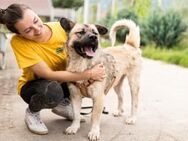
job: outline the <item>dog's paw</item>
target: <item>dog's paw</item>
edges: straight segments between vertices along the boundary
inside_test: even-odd
[[[79,126],[70,125],[72,126],[68,127],[65,131],[65,134],[69,135],[74,134],[76,134],[77,130],[78,132]]]
[[[128,117],[125,121],[126,124],[135,124],[136,120],[136,117],[132,116]]]
[[[123,115],[124,110],[118,110],[113,113],[114,117],[118,117]]]
[[[96,129],[91,129],[91,130],[88,135],[89,141],[95,141],[99,140],[100,134],[100,129],[98,128],[94,128]]]

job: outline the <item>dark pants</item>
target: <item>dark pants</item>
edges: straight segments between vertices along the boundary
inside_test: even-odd
[[[56,81],[45,80],[43,79],[37,79],[39,80],[35,80],[27,82],[22,88],[21,91],[21,96],[26,103],[29,104],[29,109],[33,112],[37,112],[45,108],[53,108],[57,106],[60,102],[62,100],[65,98],[69,98],[69,91],[67,85],[67,83],[63,83],[61,84]]]

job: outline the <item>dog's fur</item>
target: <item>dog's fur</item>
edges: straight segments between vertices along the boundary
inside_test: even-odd
[[[112,27],[110,33],[110,37],[114,46],[116,31],[122,27],[126,27],[129,29],[129,33],[124,44],[121,48],[116,48],[112,47],[104,49],[101,48],[99,44],[99,34],[103,35],[107,33],[107,29],[102,26],[90,24],[83,24],[75,23],[63,17],[60,21],[61,25],[65,30],[68,34],[67,51],[68,49],[69,58],[67,68],[68,71],[75,72],[82,72],[90,68],[94,65],[98,63],[102,62],[105,67],[106,75],[107,76],[102,82],[98,81],[91,82],[89,81],[80,81],[68,84],[69,86],[74,113],[74,119],[70,127],[67,128],[65,132],[68,134],[75,134],[80,127],[80,117],[81,103],[83,96],[91,97],[93,101],[93,108],[91,120],[92,122],[91,129],[88,135],[89,140],[95,141],[99,139],[100,133],[100,120],[103,108],[104,98],[110,88],[113,87],[118,97],[118,109],[114,116],[120,116],[123,112],[123,87],[122,87],[124,78],[127,76],[130,87],[132,99],[132,104],[131,113],[130,117],[126,119],[126,123],[131,124],[135,124],[138,105],[139,86],[139,82],[141,66],[141,52],[139,48],[140,43],[140,39],[139,28],[133,21],[125,19],[116,22]]]

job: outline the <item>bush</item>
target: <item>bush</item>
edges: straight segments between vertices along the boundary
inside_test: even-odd
[[[133,10],[122,9],[122,10],[118,12],[117,18],[112,17],[110,14],[110,12],[106,17],[106,18],[101,21],[100,24],[105,25],[109,30],[114,22],[120,19],[130,19],[137,23],[138,23],[138,18],[136,14],[135,14]],[[116,39],[118,40],[116,41],[123,42],[125,41],[125,37],[128,32],[128,30],[126,29],[120,29],[122,30],[118,30],[116,35],[117,37]]]
[[[150,16],[149,16],[148,20],[144,26],[144,30],[143,31],[144,33],[147,37],[149,41],[153,41],[158,47],[162,47],[166,46],[167,48],[171,48],[172,46],[180,42],[181,38],[181,34],[186,31],[186,26],[181,19],[180,15],[177,13],[173,11],[168,11],[168,12],[164,14],[160,13],[162,12],[156,11]]]
[[[103,47],[104,48],[112,46],[111,45],[111,44],[110,40],[102,38],[101,37],[100,43],[102,48]]]
[[[73,8],[77,10],[79,7],[83,6],[84,2],[84,0],[52,0],[53,5],[54,7],[69,8]]]
[[[132,10],[123,9],[119,11],[117,17],[119,19],[126,19],[124,18],[128,19],[130,19],[133,20],[137,25],[138,23],[138,17],[133,10]],[[128,29],[122,29],[117,31],[117,35],[115,36],[117,36],[117,40],[120,42],[124,42],[125,41],[125,37],[127,33],[128,35]]]
[[[112,25],[117,19],[117,18],[112,17],[110,13],[108,13],[106,17],[99,22],[99,24],[101,24],[105,26],[106,26],[109,30]]]

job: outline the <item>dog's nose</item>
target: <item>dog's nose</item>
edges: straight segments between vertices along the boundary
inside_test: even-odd
[[[97,36],[93,35],[89,35],[89,39],[92,39],[90,40],[95,41],[97,38]]]

